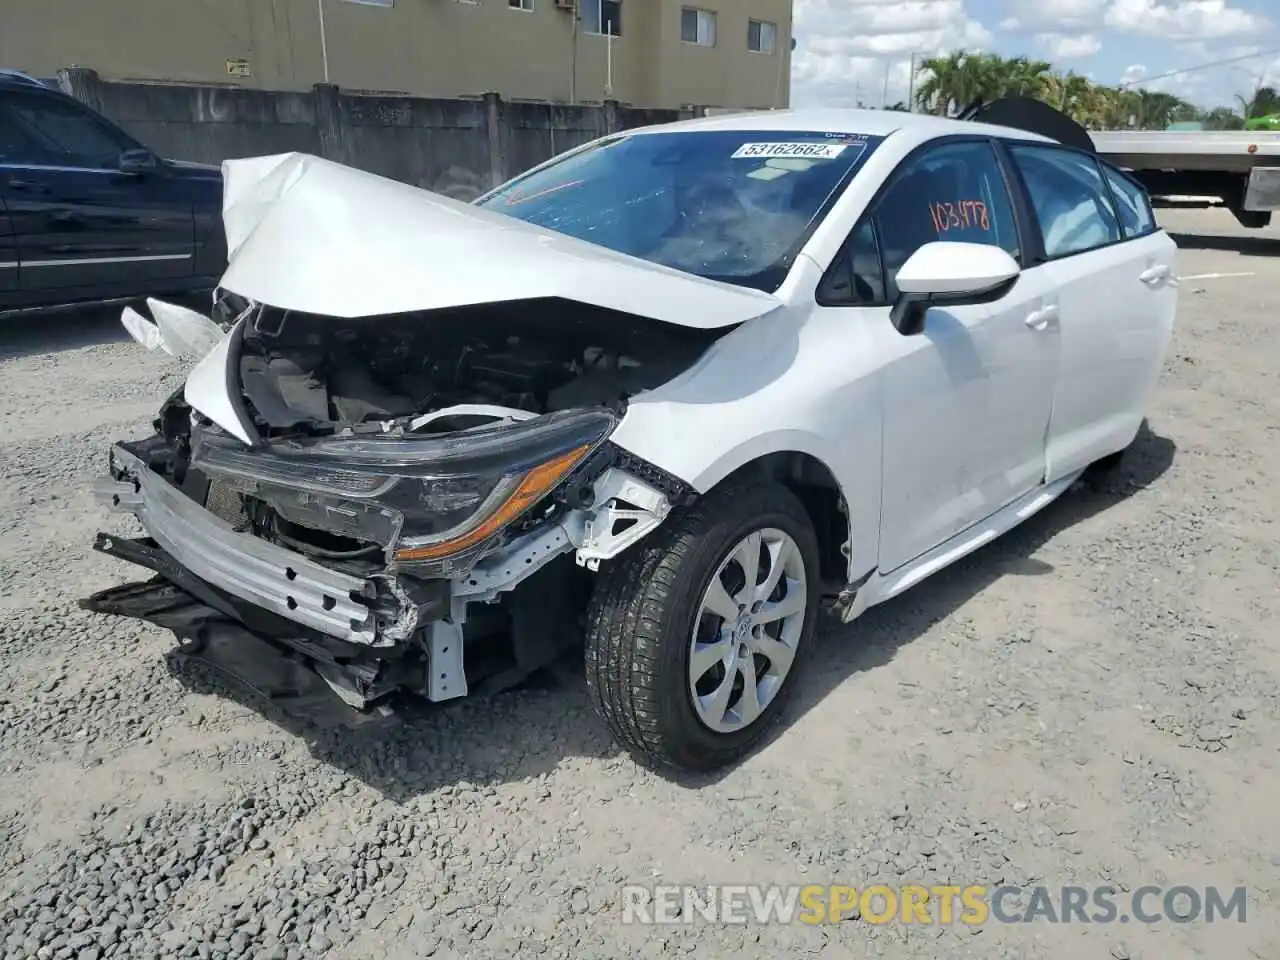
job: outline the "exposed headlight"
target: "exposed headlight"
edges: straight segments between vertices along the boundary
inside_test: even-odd
[[[193,437],[193,466],[212,477],[229,480],[273,505],[283,517],[302,525],[382,545],[397,563],[455,566],[450,560],[470,556],[555,488],[611,433],[617,421],[609,411],[563,411],[514,424],[476,428],[445,435],[341,437],[247,448],[233,440],[198,430]]]

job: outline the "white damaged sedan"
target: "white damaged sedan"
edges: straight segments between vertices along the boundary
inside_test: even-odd
[[[297,153],[226,163],[224,214],[230,257],[210,318],[153,301],[151,320],[129,310],[124,323],[142,344],[198,359],[183,388],[163,405],[152,437],[114,445],[100,501],[141,521],[136,539],[100,534],[95,547],[155,573],[81,601],[90,610],[148,620],[174,631],[181,646],[276,701],[324,723],[385,718],[405,693],[439,702],[512,684],[584,642],[588,689],[611,733],[638,757],[663,768],[713,769],[743,756],[781,711],[806,658],[821,605],[850,620],[1003,533],[1056,499],[1090,464],[1112,463],[1136,437],[1170,338],[1175,307],[1174,243],[1157,225],[1141,186],[1091,153],[1027,130],[884,111],[795,111],[718,117],[613,134],[553,159],[469,204]]]

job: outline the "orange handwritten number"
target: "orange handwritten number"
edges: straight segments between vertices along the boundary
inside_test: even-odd
[[[977,226],[984,231],[990,230],[989,212],[984,202],[980,200],[964,200],[956,202],[937,202],[928,205],[931,217],[936,233],[945,233],[954,228],[969,228]]]

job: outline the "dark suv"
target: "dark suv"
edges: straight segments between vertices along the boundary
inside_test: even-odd
[[[214,288],[227,260],[221,221],[222,180],[217,167],[162,159],[97,113],[46,84],[19,73],[0,70],[0,313],[159,295],[175,295]]]

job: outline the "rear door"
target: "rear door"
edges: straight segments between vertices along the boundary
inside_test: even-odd
[[[1059,146],[1019,144],[1008,147],[1028,194],[1039,234],[1039,258],[1058,293],[1061,359],[1048,436],[1046,480],[1054,481],[1128,445],[1138,430],[1163,352],[1159,347],[1162,304],[1173,282],[1165,235],[1126,236],[1113,196],[1098,160],[1090,154]]]
[[[7,122],[3,107],[4,92],[0,92],[0,310],[13,305],[5,294],[17,290],[19,273],[19,253],[11,219],[8,213],[5,197],[5,171],[8,165],[28,153],[30,148],[29,143],[13,125]]]
[[[170,183],[164,167],[144,173],[124,173],[117,168],[123,151],[140,149],[140,145],[84,107],[51,91],[13,90],[0,95],[0,124],[18,147],[0,160],[0,184],[16,236],[20,263],[19,287],[23,292],[64,290],[80,296],[93,287],[116,292],[144,292],[158,281],[192,273],[193,225],[190,201]]]
[[[13,234],[11,222],[5,206],[2,193],[0,193],[0,309],[4,309],[5,301],[3,296],[6,292],[16,290],[18,279],[18,257],[16,241]]]
[[[1177,244],[1158,224],[1147,192],[1135,179],[1103,160],[1098,161],[1106,181],[1126,239],[1139,253],[1142,269],[1138,277],[1144,288],[1138,295],[1150,314],[1146,377],[1139,385],[1141,410],[1145,410],[1160,374],[1171,337],[1177,306]]]

